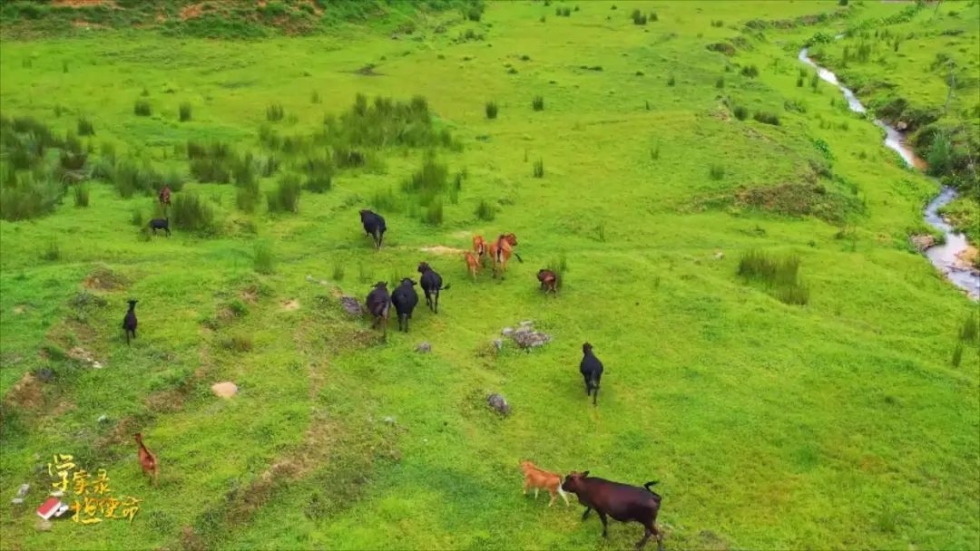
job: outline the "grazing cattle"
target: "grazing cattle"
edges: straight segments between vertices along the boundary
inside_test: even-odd
[[[418,266],[417,271],[422,274],[420,281],[426,300],[427,305],[432,309],[434,313],[438,314],[438,306],[439,292],[442,290],[448,290],[451,285],[442,286],[443,282],[441,276],[436,272],[425,262],[421,262]]]
[[[137,320],[135,313],[135,307],[138,301],[136,300],[128,300],[129,307],[123,321],[122,327],[124,330],[126,337],[127,345],[130,345],[130,334],[134,339],[136,338]]]
[[[409,320],[415,307],[418,302],[418,295],[414,288],[417,283],[409,278],[404,278],[396,289],[391,293],[391,302],[395,307],[398,317],[399,329],[408,332],[409,328]]]
[[[376,249],[380,249],[382,244],[384,234],[386,230],[386,224],[383,217],[369,210],[360,210],[360,215],[363,227],[367,235],[372,236]]]
[[[493,265],[493,274],[496,279],[498,273],[502,276],[503,271],[506,269],[506,265],[512,254],[516,256],[521,263],[522,261],[521,257],[512,251],[518,245],[515,234],[511,233],[506,234],[501,234],[496,241],[489,246],[489,251]]]
[[[169,187],[165,185],[159,194],[159,201],[162,205],[171,206],[171,191]]]
[[[487,244],[482,235],[475,235],[473,238],[473,249],[477,257],[481,263],[489,256],[488,244]]]
[[[545,290],[546,294],[549,292],[553,293],[557,293],[557,283],[558,281],[557,274],[551,270],[545,269],[541,269],[536,276],[540,283],[540,289]]]
[[[644,536],[636,545],[637,549],[643,548],[652,534],[656,537],[659,551],[663,549],[662,534],[656,529],[656,519],[662,498],[650,489],[657,481],[646,482],[643,488],[589,476],[589,470],[581,473],[573,472],[567,475],[561,487],[566,491],[576,494],[578,501],[587,507],[581,518],[584,522],[593,508],[598,512],[603,526],[603,537],[607,537],[607,515],[620,522],[637,522],[643,524],[646,530]]]
[[[469,271],[473,280],[476,280],[477,273],[480,267],[479,262],[477,258],[474,254],[470,252],[465,252],[465,258],[467,265]]]
[[[376,328],[380,321],[383,326],[383,333],[386,338],[387,325],[391,304],[391,299],[388,293],[386,282],[377,282],[372,290],[366,298],[366,308],[373,318],[372,328]]]
[[[604,369],[602,362],[596,357],[592,351],[592,345],[587,342],[582,345],[583,354],[583,358],[580,364],[580,371],[584,378],[587,395],[593,394],[593,404],[596,405],[600,382]]]
[[[529,488],[533,488],[535,492],[533,497],[537,498],[539,489],[543,488],[550,492],[551,498],[548,505],[549,507],[553,505],[559,494],[565,502],[566,506],[570,506],[567,496],[561,487],[562,481],[560,475],[539,468],[529,461],[524,460],[520,463],[524,476],[523,494],[526,495]]]
[[[147,449],[143,443],[141,433],[135,433],[135,439],[138,445],[138,455],[141,466],[144,473],[153,477],[153,484],[157,486],[158,480],[158,463],[155,456]]]
[[[169,228],[169,217],[161,219],[154,219],[150,220],[149,225],[154,235],[155,235],[158,229],[164,230],[168,238],[170,236],[171,232]]]

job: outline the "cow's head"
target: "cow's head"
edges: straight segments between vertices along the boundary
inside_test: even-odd
[[[375,289],[386,289],[387,285],[387,282],[378,281],[374,286]]]
[[[583,472],[570,472],[565,478],[561,486],[564,491],[568,492],[577,493],[584,489],[584,480],[588,475],[590,471],[585,471]]]
[[[401,281],[401,286],[409,287],[413,287],[418,283],[409,278],[403,278]]]
[[[593,348],[593,346],[589,343],[587,342],[582,345],[583,354],[589,354]]]
[[[427,271],[431,270],[431,267],[425,262],[420,262],[418,266],[417,271],[420,273],[424,273]]]

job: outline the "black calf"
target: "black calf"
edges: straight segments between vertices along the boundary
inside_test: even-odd
[[[398,315],[399,329],[408,332],[409,328],[409,320],[415,307],[418,302],[418,296],[414,288],[417,283],[408,278],[404,278],[399,286],[393,292],[391,296],[391,301],[395,308]]]
[[[158,229],[165,230],[166,235],[169,237],[171,233],[169,226],[169,217],[162,219],[153,219],[149,222],[149,226],[152,230],[155,236]]]
[[[593,394],[593,404],[596,405],[601,377],[604,370],[602,363],[592,352],[592,345],[587,342],[582,347],[584,356],[580,364],[580,371],[584,378],[587,395]]]
[[[373,239],[376,249],[380,249],[382,244],[384,234],[386,230],[386,224],[384,218],[376,213],[366,209],[360,211],[360,216],[365,232]]]
[[[126,337],[127,345],[130,345],[130,334],[134,339],[136,338],[137,318],[135,314],[135,307],[138,301],[136,300],[128,300],[129,307],[122,324]]]
[[[437,273],[425,262],[421,262],[418,267],[418,272],[422,274],[420,282],[424,292],[427,304],[434,313],[438,313],[438,300],[440,291],[449,289],[450,285],[443,286],[441,276]]]

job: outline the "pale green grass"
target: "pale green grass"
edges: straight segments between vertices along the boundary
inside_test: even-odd
[[[209,241],[179,233],[142,243],[128,220],[134,204],[151,210],[152,198],[120,199],[105,185],[93,183],[89,209],[66,205],[50,218],[1,226],[0,300],[3,343],[0,393],[6,394],[27,370],[45,365],[36,350],[71,334],[108,366],[102,370],[70,370],[46,392],[68,406],[57,416],[23,412],[4,429],[0,474],[5,497],[52,453],[74,453],[108,469],[118,490],[145,498],[137,521],[34,532],[35,515],[6,507],[0,515],[4,549],[179,548],[182,526],[192,526],[209,548],[627,549],[640,537],[640,527],[614,524],[603,542],[599,520],[579,521],[580,510],[520,496],[522,457],[554,471],[582,470],[631,484],[659,479],[667,548],[974,549],[980,546],[980,415],[976,343],[957,369],[949,364],[964,315],[975,307],[905,243],[908,230],[922,228],[921,206],[938,188],[881,147],[878,128],[843,109],[837,89],[797,87],[796,51],[814,27],[773,33],[727,61],[760,67],[757,80],[724,71],[727,58],[703,46],[736,35],[744,20],[789,18],[836,9],[836,2],[638,3],[585,3],[567,19],[539,3],[493,3],[483,17],[487,40],[449,46],[446,36],[426,33],[422,41],[396,41],[363,29],[354,37],[282,39],[247,44],[108,34],[96,39],[2,44],[0,99],[4,115],[29,114],[70,128],[76,117],[52,118],[55,103],[84,112],[104,139],[174,167],[173,143],[215,137],[258,152],[255,133],[271,100],[282,103],[295,131],[318,128],[324,113],[348,109],[356,92],[407,99],[418,93],[465,144],[463,153],[442,153],[451,170],[468,169],[458,205],[445,203],[445,224],[435,229],[404,213],[385,213],[390,230],[380,253],[371,248],[355,213],[379,189],[395,188],[419,163],[416,153],[385,155],[385,173],[340,174],[326,195],[303,194],[295,216],[236,213],[232,186],[186,185],[213,203],[225,232]],[[704,209],[704,199],[747,187],[801,182],[817,159],[816,138],[830,144],[835,174],[854,184],[867,212],[849,221],[850,239],[835,239],[841,226],[738,208]],[[426,259],[451,283],[436,317],[419,307],[408,336],[393,330],[382,344],[358,321],[345,320],[330,297],[334,285],[362,300],[372,281],[414,271]],[[798,255],[811,299],[806,307],[787,306],[736,277],[739,255],[751,249]],[[423,254],[427,246],[468,247],[473,233],[492,234],[515,231],[524,263],[511,262],[505,280],[470,282],[460,257]],[[67,323],[67,301],[98,262],[129,278],[129,286],[104,294],[110,306],[90,313],[87,327]],[[279,460],[299,464],[310,463],[257,498],[255,513],[225,522],[226,492],[253,484]],[[97,450],[93,443],[122,419],[132,418],[161,462],[161,486],[154,490],[141,478],[131,437]],[[529,354],[506,347],[498,357],[482,355],[502,329],[528,318],[555,340]],[[607,367],[597,409],[587,401],[577,367],[586,339]],[[541,297],[533,274],[561,253],[570,267],[558,299]],[[733,119],[719,97],[780,114],[781,127]],[[201,327],[251,286],[265,288],[244,316]],[[127,349],[118,328],[129,296],[139,298],[140,337]],[[146,404],[145,397],[172,390],[197,369],[205,373],[178,405]],[[254,239],[273,242],[275,274],[253,274]],[[515,413],[501,420],[484,405],[491,390],[506,395]],[[228,403],[210,396],[209,383],[228,379],[243,389]],[[473,212],[482,198],[501,204],[494,222],[479,221]],[[155,116],[137,119],[131,105],[146,86]],[[235,334],[251,338],[252,352],[228,352],[219,343]],[[62,247],[59,262],[41,262],[42,246],[54,237]],[[634,4],[660,17],[640,28],[628,18]],[[193,104],[193,121],[177,123],[178,105]],[[371,62],[383,76],[363,77],[351,72]],[[62,77],[60,59],[74,55],[71,81]],[[785,111],[787,98],[805,102],[807,114]],[[486,101],[498,102],[497,120],[485,119]],[[544,160],[545,178],[532,178],[532,162]],[[412,352],[422,339],[433,344],[429,356]],[[341,264],[345,279],[320,286]],[[724,179],[709,178],[711,164],[724,165]],[[256,223],[257,237],[239,229],[243,220]],[[533,112],[531,99],[543,95],[546,110]]]

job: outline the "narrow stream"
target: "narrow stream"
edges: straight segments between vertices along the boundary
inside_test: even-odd
[[[967,266],[957,256],[969,247],[966,238],[963,234],[954,232],[953,228],[938,215],[938,209],[955,199],[957,195],[953,188],[943,187],[940,194],[929,203],[924,212],[924,218],[927,224],[942,232],[945,237],[945,244],[932,246],[925,251],[925,255],[936,268],[946,276],[953,284],[962,289],[974,300],[980,300],[980,272]],[[841,90],[851,110],[860,113],[865,113],[866,109],[860,102],[852,91],[840,84],[835,74],[817,64],[808,57],[808,47],[799,52],[799,60],[817,69],[819,78],[836,86]],[[884,142],[885,146],[897,152],[909,166],[915,166],[916,157],[911,151],[903,146],[901,133],[894,128],[875,118],[874,124],[884,129],[886,134]]]

